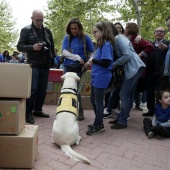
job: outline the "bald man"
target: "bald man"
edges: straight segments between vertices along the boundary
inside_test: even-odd
[[[154,115],[155,107],[155,93],[156,93],[163,88],[163,83],[162,78],[164,67],[165,56],[166,56],[169,44],[169,42],[164,39],[166,33],[164,28],[163,27],[159,27],[155,29],[154,33],[155,41],[152,43],[154,47],[154,51],[152,53],[148,58],[147,68],[146,73],[146,86],[147,104],[148,111],[147,113],[143,113],[143,116],[152,116]]]
[[[27,63],[31,65],[32,69],[32,77],[31,96],[26,101],[26,122],[32,124],[34,124],[34,120],[33,116],[40,117],[49,118],[49,115],[42,112],[42,109],[46,95],[46,91],[47,87],[49,70],[53,63],[55,55],[54,48],[54,43],[51,31],[45,27],[43,26],[44,16],[42,11],[37,9],[32,12],[32,16],[31,17],[32,23],[29,25],[23,28],[20,33],[20,38],[18,42],[17,47],[18,51],[24,52],[27,53]]]

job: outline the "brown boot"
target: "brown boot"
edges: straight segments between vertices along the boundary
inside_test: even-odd
[[[80,121],[84,120],[84,113],[83,108],[80,108],[79,111],[78,120]]]

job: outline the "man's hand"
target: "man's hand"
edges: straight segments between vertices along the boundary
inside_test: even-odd
[[[160,49],[167,49],[168,48],[167,45],[162,42],[158,45],[159,50]]]
[[[42,48],[43,44],[41,43],[37,43],[33,45],[33,50],[36,51],[40,51]]]

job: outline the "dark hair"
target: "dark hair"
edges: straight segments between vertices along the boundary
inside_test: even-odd
[[[3,56],[6,56],[5,52],[6,53],[7,52],[8,53],[7,56],[9,56],[9,51],[5,50],[3,53]]]
[[[166,22],[170,19],[170,15],[166,20]]]
[[[138,33],[139,31],[139,29],[137,24],[133,22],[130,22],[126,24],[126,27],[129,35],[134,35]]]
[[[117,22],[113,25],[120,25],[122,29],[122,33],[123,35],[125,31],[121,23],[119,22]]]
[[[114,45],[114,38],[115,38],[113,34],[112,30],[108,23],[109,22],[103,21],[98,22],[95,26],[96,28],[102,32],[102,36],[97,40],[97,46],[102,47],[105,42],[108,41],[112,44],[113,47]]]
[[[70,30],[70,25],[73,24],[77,24],[79,28],[79,37],[83,37],[84,33],[84,30],[82,25],[79,19],[80,18],[74,18],[70,19],[66,27],[66,31],[69,36],[70,34],[71,39],[73,36]]]
[[[108,24],[111,29],[114,36],[117,36],[119,34],[115,26],[116,25],[111,22],[108,22]]]
[[[157,93],[156,98],[156,102],[159,103],[160,103],[159,100],[161,100],[163,95],[165,92],[169,92],[170,94],[170,91],[167,89],[163,89],[165,90],[161,90]]]

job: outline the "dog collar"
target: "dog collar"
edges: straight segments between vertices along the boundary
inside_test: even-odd
[[[77,92],[77,90],[72,88],[64,88],[61,90],[68,89],[73,90],[76,94]]]

